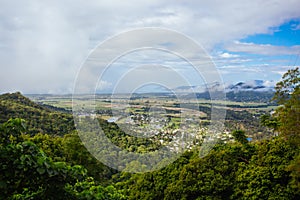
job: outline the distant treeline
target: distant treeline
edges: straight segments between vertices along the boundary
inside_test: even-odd
[[[270,91],[263,92],[251,91],[242,91],[234,92],[232,91],[225,94],[227,100],[231,101],[242,102],[253,102],[266,103],[270,103],[273,96],[274,96],[274,92]],[[198,93],[197,92],[196,97],[200,99],[205,99],[210,100],[211,98],[209,92],[205,92],[203,93]],[[188,94],[187,96],[189,96]]]

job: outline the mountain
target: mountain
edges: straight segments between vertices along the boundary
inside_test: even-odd
[[[33,134],[42,133],[52,134],[57,135],[63,135],[72,131],[76,129],[75,128],[72,115],[67,113],[61,112],[35,103],[28,98],[24,96],[19,92],[14,93],[8,93],[0,95],[0,123],[6,122],[9,118],[21,118],[25,120],[28,127],[29,132]]]
[[[256,80],[252,80],[252,81],[243,82],[239,82],[234,84],[230,83],[224,83],[224,85],[218,82],[209,83],[204,85],[197,86],[193,85],[191,86],[180,86],[175,88],[174,91],[181,93],[189,93],[193,92],[198,93],[202,93],[210,91],[221,91],[225,90],[226,93],[230,92],[251,91],[263,92],[268,91],[274,91],[275,82],[273,81]]]
[[[275,82],[273,81],[272,81],[254,80],[253,81],[243,82],[239,82],[235,84],[227,86],[226,90],[230,92],[231,91],[237,92],[238,91],[257,91],[261,92],[268,91],[274,91]]]
[[[274,94],[275,81],[252,80],[254,81],[240,82],[233,84],[226,83],[223,85],[217,82],[214,82],[209,84],[198,86],[192,85],[194,86],[181,86],[174,89],[177,93],[181,93],[187,98],[195,98],[194,93],[196,93],[196,97],[202,99],[211,99],[210,92],[214,92],[214,96],[216,97],[218,93],[225,91],[225,95],[227,100],[241,102],[259,102],[270,103],[270,102]],[[224,97],[224,94],[220,96],[220,97]]]

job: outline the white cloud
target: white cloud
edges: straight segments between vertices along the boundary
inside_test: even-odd
[[[266,80],[268,81],[264,81],[263,85],[266,87],[274,87],[276,84],[277,83],[273,80]]]
[[[300,30],[300,23],[298,24],[292,24],[291,28],[293,29],[291,30],[297,31],[295,30]]]
[[[14,0],[1,0],[0,5],[0,53],[1,67],[0,82],[0,92],[20,90],[26,93],[65,92],[70,92],[79,67],[89,52],[99,42],[103,41],[113,34],[133,28],[153,26],[174,29],[189,36],[202,45],[210,52],[216,44],[226,43],[243,38],[249,35],[260,33],[270,33],[275,30],[271,27],[276,27],[290,19],[300,17],[300,2],[296,0],[279,1],[275,0],[269,1],[258,0],[246,1],[234,0],[229,2],[212,0],[198,1],[161,1],[157,0],[147,1],[134,0],[129,2],[112,0],[103,1],[93,0],[89,1],[77,0],[68,0],[64,1],[54,0],[47,0],[43,1],[35,0],[22,1]],[[274,52],[287,54],[293,50],[299,50],[299,46],[292,49],[281,48],[277,49],[272,47],[236,44],[226,46],[233,51],[258,52],[266,51],[273,56]]]
[[[255,54],[266,55],[295,55],[299,54],[300,50],[300,45],[296,45],[291,47],[281,46],[276,46],[268,44],[261,44],[247,43],[243,43],[236,41],[235,42],[225,45],[225,49],[232,52],[239,52]]]
[[[239,55],[227,53],[228,52],[225,52],[219,55],[221,58],[234,58],[241,57]]]
[[[100,80],[100,81],[97,86],[98,91],[99,90],[103,90],[110,89],[112,85],[112,83],[104,80]]]

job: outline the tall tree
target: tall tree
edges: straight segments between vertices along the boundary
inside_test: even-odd
[[[297,68],[289,70],[284,74],[281,81],[277,83],[275,87],[276,91],[273,99],[277,101],[280,105],[277,110],[275,115],[280,123],[279,131],[285,138],[298,144],[300,143],[300,85],[300,72],[298,66]]]

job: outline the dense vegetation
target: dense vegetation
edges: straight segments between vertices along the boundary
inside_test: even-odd
[[[36,104],[19,94],[5,94],[0,97],[1,102],[0,151],[0,199],[300,199],[300,129],[299,125],[300,113],[300,73],[298,68],[288,71],[277,85],[274,100],[281,105],[271,117],[271,115],[262,117],[262,124],[279,133],[278,136],[265,140],[250,142],[246,139],[246,133],[242,130],[237,130],[232,133],[236,142],[218,144],[207,156],[201,158],[197,149],[187,151],[175,162],[159,170],[153,172],[132,174],[124,172],[118,172],[101,164],[85,149],[74,129],[72,120],[68,114],[52,110]],[[116,144],[124,148],[139,152],[159,148],[155,143],[146,143],[142,140],[124,134],[111,123],[100,121],[107,131],[108,136]],[[139,167],[137,163],[130,167]]]
[[[233,91],[231,91],[226,93],[226,98],[231,101],[240,102],[267,102],[273,97],[274,93],[271,91],[260,92],[258,91],[241,91],[243,90],[235,92]],[[201,99],[205,99],[210,100],[211,98],[209,92],[205,92],[203,93],[198,93],[196,94],[197,98]],[[191,98],[193,98],[192,95]],[[188,94],[187,96],[189,96]]]
[[[124,195],[120,194],[113,186],[109,186],[105,187],[100,185],[96,185],[92,177],[87,176],[87,171],[83,166],[77,165],[71,165],[67,154],[57,159],[56,153],[60,154],[63,152],[56,152],[61,145],[58,143],[54,143],[47,137],[41,137],[37,136],[30,138],[25,135],[26,131],[23,120],[18,119],[11,119],[1,125],[0,129],[1,135],[0,158],[1,164],[0,169],[1,173],[0,182],[0,198],[3,199],[124,199]],[[55,150],[50,152],[51,157],[45,154],[46,151],[51,149]],[[62,161],[56,161],[54,160],[67,159],[69,163]],[[42,148],[38,147],[43,143]],[[71,151],[69,156],[73,156]],[[79,148],[79,154],[82,153]],[[78,159],[77,155],[75,160]],[[73,146],[69,151],[73,149]]]
[[[73,119],[71,114],[56,111],[51,109],[44,106],[39,105],[33,102],[29,99],[25,97],[18,92],[17,93],[7,94],[0,95],[0,123],[4,123],[11,118],[21,118],[25,120],[30,134],[34,135],[38,133],[42,133],[54,135],[63,135],[75,130]]]

